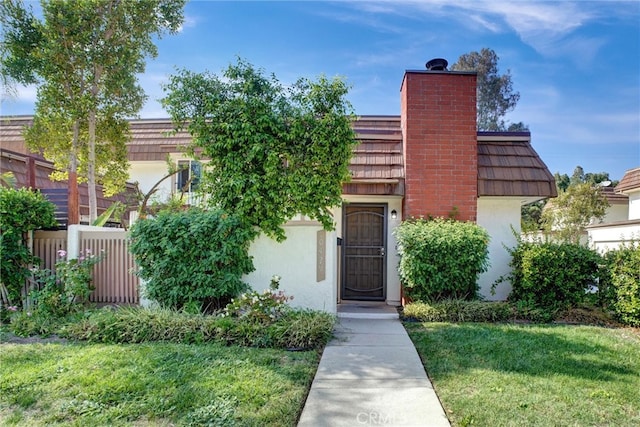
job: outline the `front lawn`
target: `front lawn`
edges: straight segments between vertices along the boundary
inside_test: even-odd
[[[0,424],[5,425],[81,425],[94,426],[131,425],[294,426],[319,362],[318,351],[290,352],[282,350],[247,348],[209,344],[192,345],[156,342],[140,344],[108,344],[42,343],[20,344],[0,343]]]
[[[583,326],[447,323],[405,323],[406,327],[416,347],[453,426],[640,426],[640,334],[634,329],[613,329]]]

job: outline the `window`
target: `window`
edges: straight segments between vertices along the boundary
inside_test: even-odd
[[[182,192],[192,192],[197,190],[202,174],[202,166],[200,162],[193,160],[182,160],[178,162],[178,168],[180,171],[177,175],[177,191]]]

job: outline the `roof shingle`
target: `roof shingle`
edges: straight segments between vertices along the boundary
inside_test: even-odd
[[[506,133],[478,132],[478,196],[519,196],[552,197],[557,196],[554,178],[531,145],[529,132]],[[346,194],[387,194],[404,195],[404,177],[405,179],[401,120],[400,116],[360,116],[352,124],[359,143],[355,148],[350,166],[352,181],[343,187]],[[169,153],[179,152],[187,147],[192,138],[187,131],[175,131],[170,119],[142,119],[130,121],[131,140],[128,144],[129,161],[164,161]],[[0,119],[0,139],[3,148],[20,153],[27,153],[21,130],[32,123],[32,117],[6,117]],[[623,179],[616,190],[624,190],[623,184],[630,180]],[[640,167],[635,176],[640,187]]]
[[[622,179],[615,188],[615,192],[624,193],[634,190],[640,189],[640,167],[632,169],[626,171]]]

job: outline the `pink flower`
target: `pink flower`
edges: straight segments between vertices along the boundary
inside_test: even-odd
[[[85,251],[86,255],[88,255],[92,253],[91,249],[87,248]]]
[[[59,257],[64,257],[68,254],[67,253],[65,250],[61,249],[57,251],[57,253]]]

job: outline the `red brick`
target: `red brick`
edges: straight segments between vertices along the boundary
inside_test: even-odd
[[[406,181],[405,188],[404,212],[406,217],[432,216],[447,216],[456,206],[459,213],[458,219],[476,221],[477,187],[476,76],[472,74],[408,71],[404,77],[401,90],[401,104]]]

